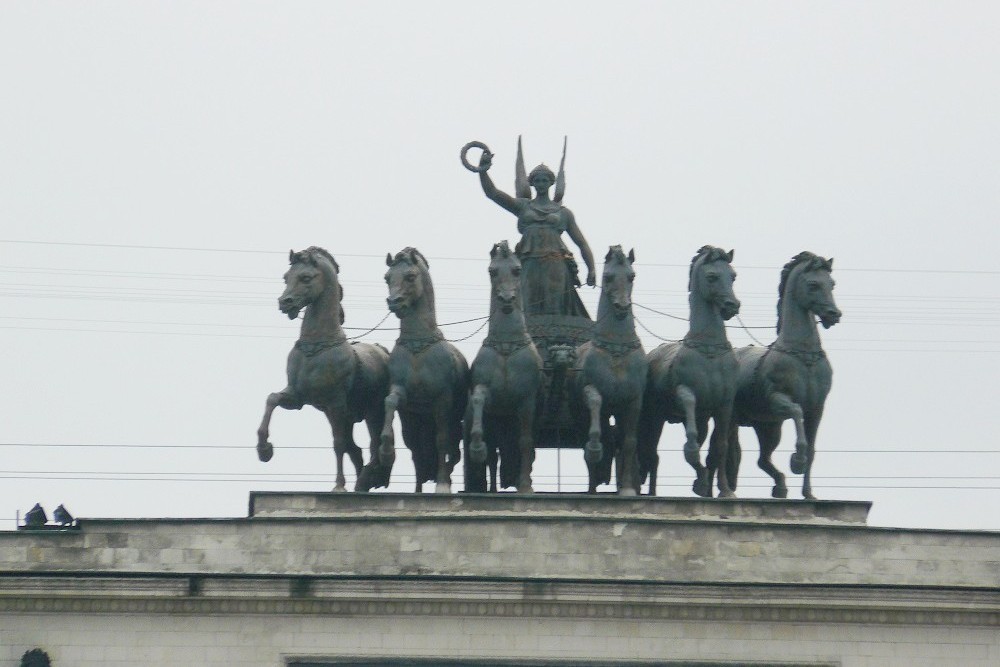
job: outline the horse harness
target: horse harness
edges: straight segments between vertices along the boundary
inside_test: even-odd
[[[679,341],[676,341],[680,346],[689,348],[697,352],[708,359],[713,359],[733,350],[732,346],[727,339],[722,342],[712,342],[689,338],[686,336]],[[666,377],[672,380],[671,374],[678,355],[676,353],[671,359],[666,370]]]
[[[621,343],[602,339],[595,336],[592,340],[592,344],[597,348],[602,350],[614,357],[622,357],[641,347],[641,341],[636,337],[629,341]]]
[[[435,344],[444,340],[444,334],[439,330],[429,336],[419,337],[401,337],[396,340],[396,345],[401,345],[414,355],[418,355]]]
[[[817,363],[821,360],[826,358],[825,351],[821,349],[812,351],[789,348],[779,345],[776,341],[768,345],[764,353],[757,361],[754,367],[750,382],[750,387],[758,387],[760,372],[766,358],[773,350],[795,358],[808,368],[812,368]]]
[[[806,366],[810,368],[827,357],[823,349],[815,350],[805,350],[789,348],[779,345],[775,342],[769,346],[769,351],[774,350],[796,358]]]
[[[532,339],[526,335],[520,338],[507,340],[499,339],[488,336],[482,341],[482,346],[490,348],[494,350],[501,355],[506,357],[523,348],[533,343]]]
[[[348,343],[346,335],[341,332],[338,335],[319,340],[314,340],[306,341],[301,339],[297,340],[294,347],[302,353],[305,357],[310,358],[322,352]]]
[[[732,345],[726,340],[719,342],[714,342],[706,341],[685,337],[680,341],[683,346],[696,351],[706,357],[711,359],[725,354],[733,350]]]

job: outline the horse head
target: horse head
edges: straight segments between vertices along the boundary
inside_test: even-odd
[[[622,320],[631,312],[632,302],[632,290],[635,274],[632,268],[635,258],[634,250],[630,250],[627,257],[619,244],[610,247],[605,259],[604,269],[602,279],[602,287],[601,300],[610,306],[616,319]]]
[[[736,273],[731,265],[734,255],[733,249],[727,252],[721,248],[707,245],[702,247],[692,259],[689,271],[689,292],[718,310],[723,320],[728,320],[738,314],[741,305],[733,290]]]
[[[408,247],[395,254],[387,254],[386,261],[388,268],[385,277],[389,292],[387,303],[389,310],[400,318],[408,316],[423,300],[433,311],[433,287],[430,280],[428,261],[416,248]]]
[[[504,314],[511,314],[515,308],[523,308],[520,302],[521,288],[521,264],[515,253],[510,249],[508,242],[504,240],[494,245],[490,253],[491,261],[488,269],[491,281],[492,291],[492,298]]]
[[[783,303],[786,298],[799,307],[819,317],[824,328],[829,328],[840,321],[842,313],[837,306],[832,293],[835,283],[832,277],[833,258],[827,259],[807,251],[803,251],[791,259],[783,268],[779,285],[778,318],[777,331],[781,332]]]
[[[313,246],[298,252],[289,250],[289,259],[290,267],[283,277],[287,286],[278,300],[279,310],[293,320],[302,309],[314,303],[324,295],[332,290],[339,304],[344,296],[338,280],[339,266],[331,254],[323,248]],[[340,322],[344,321],[344,310],[340,306]]]

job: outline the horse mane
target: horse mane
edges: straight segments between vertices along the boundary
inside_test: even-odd
[[[829,260],[809,251],[802,251],[793,257],[784,265],[781,272],[778,290],[779,296],[777,303],[777,319],[776,332],[780,334],[782,322],[782,313],[783,299],[790,275],[796,268],[803,266],[806,270],[811,271],[819,269],[832,270],[832,260]]]
[[[627,266],[631,264],[630,258],[626,256],[621,245],[613,245],[615,246],[610,246],[605,258],[605,264],[613,262],[625,265]]]
[[[328,260],[339,275],[340,268],[334,257],[326,249],[316,246],[310,246],[304,250],[290,253],[290,266],[299,263],[308,263],[318,267],[317,256]]]
[[[688,291],[691,291],[693,284],[694,272],[696,264],[700,261],[707,262],[722,260],[730,263],[730,258],[729,253],[722,248],[709,245],[703,245],[697,252],[691,261],[689,269],[689,278]]]
[[[414,265],[426,272],[429,268],[429,263],[419,250],[413,247],[406,247],[394,255],[389,262],[389,266],[394,266],[399,263],[404,262]]]
[[[301,264],[308,264],[316,267],[325,273],[329,274],[338,291],[338,302],[342,302],[344,294],[343,288],[338,279],[340,268],[334,257],[324,248],[317,246],[311,246],[299,252],[290,251],[289,258],[290,265]],[[339,318],[342,325],[345,320],[345,315],[342,304],[339,307]],[[330,272],[321,260],[325,260],[334,269]]]
[[[510,256],[512,252],[510,248],[507,240],[503,240],[493,245],[490,254],[491,258],[495,257],[499,254],[501,257],[506,258]]]

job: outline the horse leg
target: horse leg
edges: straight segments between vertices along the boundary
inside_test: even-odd
[[[639,478],[640,485],[647,473],[649,478],[648,495],[656,496],[657,471],[659,459],[657,449],[664,425],[664,420],[655,415],[649,414],[653,412],[647,407],[641,413],[637,444],[637,456],[639,463]]]
[[[291,410],[297,410],[302,408],[304,404],[287,386],[283,391],[270,394],[266,400],[265,412],[257,433],[258,438],[257,447],[258,459],[263,462],[269,461],[273,455],[273,445],[268,441],[269,435],[269,425],[274,410],[278,407]]]
[[[729,482],[729,475],[730,469],[728,460],[729,454],[729,425],[732,411],[731,404],[720,407],[713,418],[713,429],[709,448],[715,452],[715,466],[718,476],[719,498],[736,496]]]
[[[638,472],[637,441],[638,424],[641,410],[641,394],[638,398],[634,399],[620,419],[616,416],[616,428],[621,433],[620,460],[621,461],[618,489],[618,494],[624,496],[633,496],[638,494],[640,483]]]
[[[804,426],[802,408],[790,398],[787,394],[776,392],[769,395],[769,403],[772,410],[775,414],[784,418],[791,418],[795,424],[796,435],[795,453],[791,456],[790,467],[793,474],[801,474],[806,470],[808,441]]]
[[[757,423],[753,425],[759,444],[760,451],[757,465],[774,480],[771,496],[775,498],[786,498],[788,491],[783,473],[774,465],[771,459],[772,454],[776,449],[781,439],[781,422],[771,422],[767,423]]]
[[[533,394],[526,399],[518,413],[519,430],[518,439],[518,446],[520,457],[520,473],[517,485],[517,493],[533,493],[531,474],[535,457],[534,434],[534,409],[537,397]]]
[[[728,468],[727,472],[728,480],[731,489],[736,492],[738,475],[742,452],[739,440],[739,425],[737,421],[731,417],[728,430],[728,454],[727,458]]]
[[[586,385],[583,389],[584,397],[589,410],[590,418],[590,423],[587,442],[585,446],[584,457],[586,462],[590,464],[597,464],[603,456],[603,448],[601,442],[601,427],[600,423],[602,400],[600,393],[593,385]]]
[[[716,471],[716,452],[710,447],[706,459],[706,463],[703,467],[696,458],[698,465],[696,469],[696,479],[692,486],[692,490],[701,497],[713,498],[713,482]],[[696,420],[697,446],[699,452],[708,436],[708,416]]]
[[[422,493],[423,481],[431,478],[427,471],[429,464],[427,460],[427,441],[429,437],[426,424],[428,420],[426,415],[418,415],[411,412],[400,412],[400,422],[402,438],[406,446],[410,451],[414,467],[415,481],[415,493]]]
[[[495,494],[498,490],[497,483],[497,474],[499,462],[496,448],[491,448],[488,452],[487,462],[489,473],[489,491]]]
[[[685,459],[696,472],[696,480],[692,488],[696,494],[703,497],[711,497],[711,480],[706,479],[708,471],[700,462],[700,448],[705,436],[700,436],[696,416],[696,410],[697,400],[694,391],[685,385],[678,385],[676,391],[677,398],[684,412],[684,420],[686,440],[683,450]]]
[[[815,439],[823,412],[823,407],[822,405],[805,415],[804,423],[808,445],[807,450],[807,460],[804,475],[802,492],[803,498],[812,500],[816,499],[811,490],[811,469],[815,454]]]
[[[365,492],[373,488],[388,487],[390,478],[392,463],[386,465],[380,460],[379,451],[377,444],[384,425],[383,423],[384,415],[381,405],[373,405],[370,409],[365,421],[369,436],[369,463],[363,467],[358,477],[355,490]]]
[[[385,411],[382,430],[380,435],[379,458],[382,464],[391,468],[395,459],[395,444],[393,426],[394,418],[400,404],[405,401],[405,389],[400,385],[393,384],[384,402]]]
[[[698,441],[698,431],[696,423],[696,410],[697,400],[694,391],[685,385],[678,385],[676,391],[677,398],[684,413],[684,420],[686,440],[683,450],[685,459],[695,470],[700,472],[701,465],[700,458],[700,447]]]
[[[360,473],[361,467],[361,449],[353,442],[353,424],[347,414],[345,401],[339,404],[328,408],[324,411],[331,426],[333,438],[333,445],[337,467],[335,492],[346,492],[346,480],[343,470],[343,459],[345,452],[350,457],[356,468],[356,473]]]
[[[469,400],[472,413],[472,423],[470,429],[469,454],[470,461],[480,464],[486,461],[487,449],[483,439],[484,430],[483,421],[483,415],[484,407],[490,391],[486,385],[480,384],[474,387]]]
[[[437,469],[435,493],[442,494],[451,494],[451,472],[454,465],[454,458],[451,454],[450,440],[453,426],[450,419],[453,409],[451,401],[446,398],[442,398],[432,406],[433,431],[432,436],[437,454]]]

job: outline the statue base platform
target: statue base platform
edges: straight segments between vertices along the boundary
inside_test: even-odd
[[[517,665],[573,667],[774,665],[802,667],[996,664],[1000,651],[1000,533],[881,528],[865,525],[870,502],[719,499],[550,494],[255,493],[251,495],[249,516],[224,519],[80,519],[74,529],[0,531],[0,635],[20,652],[39,644],[62,662],[87,667],[121,664],[323,667],[509,667]],[[0,651],[0,667],[12,666],[13,653]]]
[[[872,503],[863,501],[744,499],[711,499],[692,497],[619,496],[614,494],[516,493],[474,494],[333,493],[253,492],[250,497],[249,517],[314,518],[343,519],[369,516],[402,519],[424,519],[463,515],[471,519],[492,519],[518,517],[531,517],[539,519],[589,519],[637,521],[774,523],[804,525],[865,525]]]

